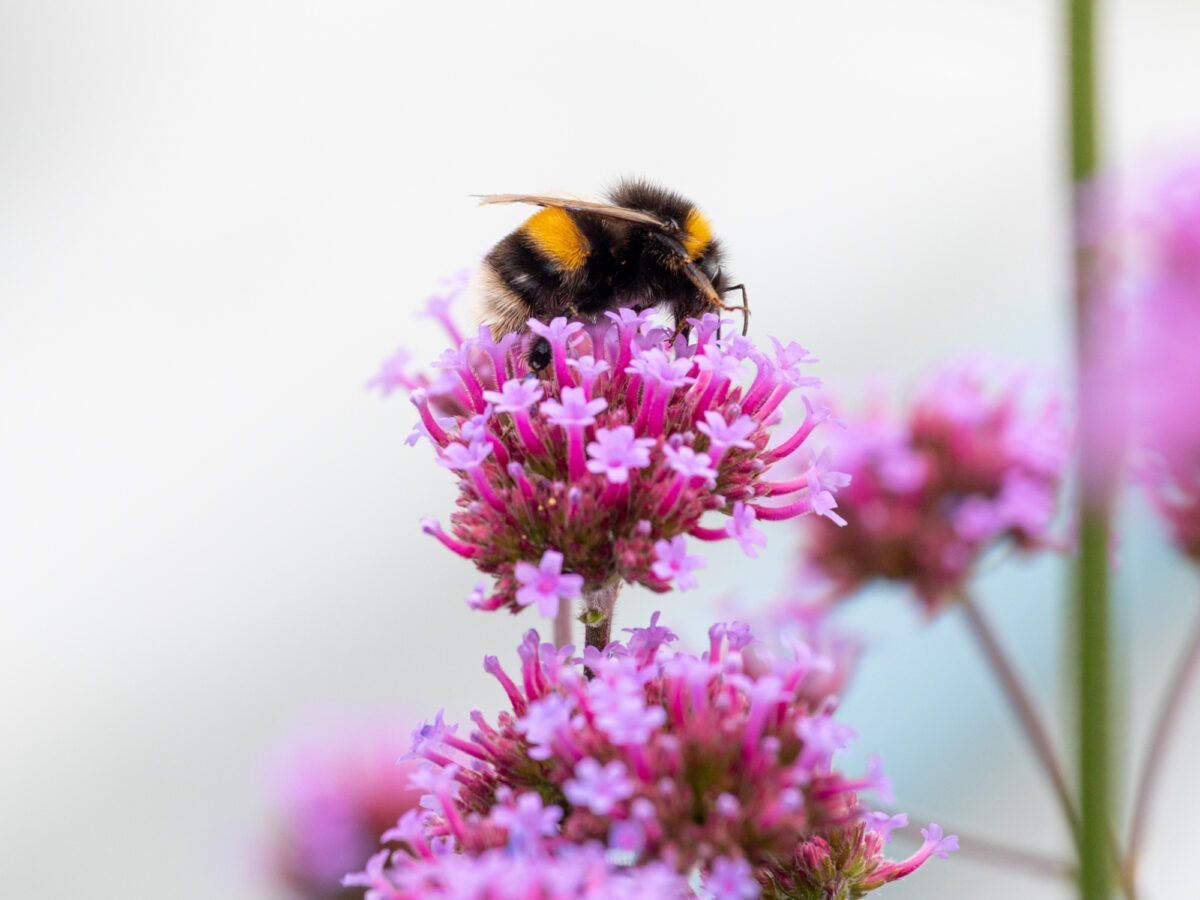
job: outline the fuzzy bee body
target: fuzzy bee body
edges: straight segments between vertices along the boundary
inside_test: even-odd
[[[624,306],[638,311],[658,304],[670,308],[677,330],[686,328],[685,321],[709,311],[746,308],[725,305],[721,296],[742,286],[730,287],[722,267],[723,251],[705,215],[693,204],[677,194],[642,181],[622,181],[603,201],[562,195],[489,195],[483,203],[525,202],[544,207],[489,251],[471,285],[480,321],[491,328],[494,339],[513,332],[524,332],[530,317],[548,321],[557,316],[593,320]],[[529,354],[532,368],[549,361],[548,348],[534,345]]]

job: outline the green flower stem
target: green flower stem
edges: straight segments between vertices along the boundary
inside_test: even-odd
[[[597,590],[584,592],[584,612],[582,617],[585,625],[585,645],[602,650],[610,641],[612,618],[616,599],[622,585],[621,579],[615,578]]]
[[[1069,8],[1068,14],[1071,176],[1076,183],[1087,180],[1095,174],[1098,165],[1097,114],[1095,82],[1095,0],[1067,0]]]
[[[1200,615],[1197,615],[1187,644],[1177,664],[1157,718],[1138,782],[1130,828],[1125,872],[1127,880],[1133,881],[1144,838],[1152,802],[1158,782],[1166,749],[1172,736],[1190,686],[1194,683],[1196,671],[1200,666]]]
[[[1081,811],[1080,872],[1081,897],[1085,900],[1109,900],[1112,884],[1109,853],[1111,776],[1110,771],[1111,703],[1107,553],[1108,549],[1108,518],[1106,511],[1089,508],[1085,505],[1081,512],[1080,549],[1076,567],[1076,623],[1078,718]]]
[[[1109,900],[1112,894],[1111,835],[1111,767],[1112,701],[1110,665],[1110,626],[1108,560],[1109,501],[1102,473],[1095,472],[1085,439],[1080,457],[1079,546],[1074,583],[1074,602],[1080,816],[1080,893],[1082,900]],[[1094,0],[1068,0],[1067,18],[1070,164],[1075,191],[1073,199],[1073,243],[1077,352],[1082,359],[1090,302],[1090,260],[1084,244],[1081,186],[1096,173],[1098,158]],[[1081,379],[1081,434],[1098,433],[1087,419],[1097,405],[1082,393],[1088,389]]]

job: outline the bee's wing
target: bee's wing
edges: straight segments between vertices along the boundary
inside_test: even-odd
[[[579,211],[583,211],[606,217],[652,226],[658,228],[666,228],[665,223],[657,217],[645,212],[612,205],[604,201],[571,194],[545,193],[547,194],[493,194],[480,196],[480,205],[511,203],[521,203]]]

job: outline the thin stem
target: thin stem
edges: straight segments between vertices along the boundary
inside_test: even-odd
[[[978,606],[966,591],[960,589],[956,593],[963,607],[972,631],[1002,686],[1006,697],[1042,767],[1051,781],[1070,828],[1077,850],[1082,850],[1083,831],[1081,817],[1071,796],[1062,768],[1059,763],[1047,730],[1031,698]],[[1116,873],[1122,875],[1120,887],[1129,900],[1137,900],[1136,888],[1131,874],[1122,863],[1122,854],[1115,835],[1109,827],[1104,834],[1105,865],[1110,875]]]
[[[585,624],[585,644],[603,651],[610,641],[612,617],[616,599],[622,585],[620,578],[615,578],[595,591],[585,591],[583,596],[585,609],[583,617]]]
[[[1074,865],[1066,861],[1021,848],[1017,848],[972,835],[964,836],[960,830],[950,830],[959,836],[967,856],[1004,869],[1019,868],[1044,876],[1054,878],[1066,878],[1073,877],[1075,873]]]
[[[555,646],[560,648],[571,643],[572,623],[572,600],[560,597],[558,610],[554,622],[554,640]]]
[[[1076,638],[1078,665],[1078,704],[1081,832],[1080,837],[1081,893],[1084,900],[1107,900],[1111,895],[1112,834],[1109,797],[1111,792],[1110,759],[1111,707],[1109,618],[1107,557],[1108,551],[1108,510],[1085,509],[1081,517],[1080,552],[1076,567]],[[1117,872],[1126,867],[1118,865]]]
[[[585,627],[585,646],[594,647],[600,650],[607,646],[610,641],[611,623],[611,618],[605,618],[594,624],[590,624]]]
[[[1155,723],[1146,757],[1141,770],[1136,793],[1129,834],[1126,870],[1127,879],[1132,880],[1136,870],[1155,791],[1162,771],[1162,765],[1166,750],[1185,704],[1187,693],[1195,678],[1195,674],[1200,665],[1200,615],[1197,614],[1189,640],[1174,672]]]
[[[958,596],[969,626],[984,655],[1000,683],[1006,698],[1041,766],[1050,781],[1075,840],[1079,839],[1080,822],[1062,769],[1058,762],[1051,740],[1034,703],[978,606],[965,590],[959,590]]]
[[[1112,893],[1111,764],[1112,708],[1110,662],[1110,613],[1108,564],[1110,491],[1102,467],[1089,436],[1099,433],[1100,417],[1099,398],[1091,396],[1086,379],[1079,378],[1080,413],[1080,439],[1079,548],[1075,573],[1075,657],[1077,662],[1078,746],[1080,817],[1080,893],[1083,900],[1108,900]],[[1073,199],[1073,247],[1077,350],[1082,374],[1093,298],[1089,289],[1092,261],[1087,249],[1081,186],[1095,174],[1099,155],[1096,86],[1095,0],[1068,0],[1067,26],[1070,169],[1075,188]]]
[[[1036,874],[1052,878],[1069,878],[1075,875],[1074,864],[1066,860],[967,833],[960,827],[944,824],[942,817],[932,817],[942,824],[944,832],[959,835],[963,855],[1002,868],[1020,868]],[[897,833],[896,840],[910,840],[915,842],[915,838],[903,833]],[[910,815],[908,820],[931,818]]]
[[[1095,0],[1068,0],[1069,99],[1071,172],[1072,179],[1077,182],[1083,181],[1095,174],[1098,165],[1099,149],[1097,133],[1098,112],[1096,101]]]

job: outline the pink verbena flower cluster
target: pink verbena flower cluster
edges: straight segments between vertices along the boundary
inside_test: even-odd
[[[379,846],[379,835],[402,814],[417,807],[422,793],[408,782],[417,764],[414,760],[397,766],[396,759],[408,747],[402,731],[336,720],[320,722],[320,730],[295,739],[279,751],[273,763],[276,824],[266,859],[270,876],[283,884],[290,895],[307,900],[348,900],[363,893],[342,888],[340,879]]]
[[[948,364],[931,374],[920,388],[905,418],[896,418],[878,408],[831,439],[832,453],[851,481],[838,495],[849,524],[843,529],[811,530],[804,558],[807,569],[831,585],[834,596],[846,596],[877,577],[907,582],[931,612],[940,608],[963,583],[980,554],[1003,539],[1026,551],[1049,546],[1059,487],[1069,458],[1069,435],[1063,424],[1059,399],[1024,371],[966,357]]]
[[[388,865],[389,851],[384,850],[372,857],[364,871],[347,877],[346,884],[366,889],[365,900],[690,900],[696,896],[685,878],[661,863],[630,870],[611,863],[602,845],[594,844],[581,847],[566,845],[553,852],[512,852],[503,847],[472,855],[441,853],[425,858],[405,858],[401,865]]]
[[[1135,424],[1135,440],[1141,454],[1139,474],[1153,504],[1167,524],[1178,547],[1192,560],[1200,560],[1200,163],[1194,162],[1164,175],[1143,198],[1137,221],[1138,257],[1134,265],[1134,351],[1127,377],[1132,379],[1130,403]]]
[[[907,820],[871,812],[860,803],[859,792],[891,793],[875,762],[866,776],[851,778],[834,768],[833,757],[854,737],[854,731],[834,718],[828,696],[807,693],[807,675],[830,664],[796,641],[789,659],[746,649],[754,639],[745,625],[715,625],[710,631],[710,649],[700,657],[664,649],[676,637],[653,617],[648,628],[630,629],[630,640],[572,659],[573,649],[540,642],[531,630],[519,650],[523,669],[515,680],[490,656],[484,666],[502,684],[511,707],[492,724],[476,711],[470,737],[461,737],[439,718],[415,732],[412,754],[434,764],[412,779],[429,794],[423,812],[408,812],[384,838],[401,841],[402,852],[383,851],[346,883],[369,885],[373,900],[405,900],[416,895],[412,886],[435,878],[439,897],[491,897],[471,886],[457,893],[445,887],[462,873],[496,869],[499,847],[514,855],[548,861],[546,871],[582,858],[586,867],[596,867],[598,846],[609,862],[665,879],[663,867],[681,876],[694,872],[715,899],[856,897],[910,873],[930,856],[957,849],[957,839],[930,825],[922,848],[908,860],[893,863],[882,855],[890,831]],[[578,896],[575,876],[563,874],[564,893],[531,893],[527,896]]]
[[[854,675],[866,644],[860,635],[844,629],[834,622],[829,605],[814,601],[810,591],[801,582],[769,604],[760,613],[762,624],[759,630],[766,631],[783,643],[797,638],[830,663],[811,671],[802,682],[804,691],[814,696],[842,697]],[[745,652],[754,653],[753,646]]]
[[[436,445],[439,464],[457,474],[461,495],[447,531],[431,518],[422,523],[426,531],[497,579],[490,595],[480,586],[469,602],[483,609],[537,607],[545,615],[554,615],[561,599],[599,592],[625,581],[660,591],[693,587],[704,555],[689,550],[687,536],[702,540],[735,539],[751,557],[766,541],[758,520],[792,518],[812,511],[835,520],[833,491],[845,481],[819,458],[794,480],[769,481],[773,466],[794,454],[829,411],[806,403],[807,413],[796,431],[768,447],[781,403],[792,391],[819,383],[799,370],[811,358],[800,345],[775,342],[773,352],[762,352],[741,335],[718,338],[721,322],[712,314],[691,322],[693,343],[650,323],[649,315],[622,309],[597,323],[529,321],[529,329],[549,341],[554,361],[540,374],[529,371],[523,342],[512,334],[496,342],[486,329],[439,357],[437,378],[405,375],[403,360],[387,363],[374,384],[386,391],[398,385],[408,389],[422,419],[418,429]],[[706,513],[725,513],[723,525],[701,524]]]

